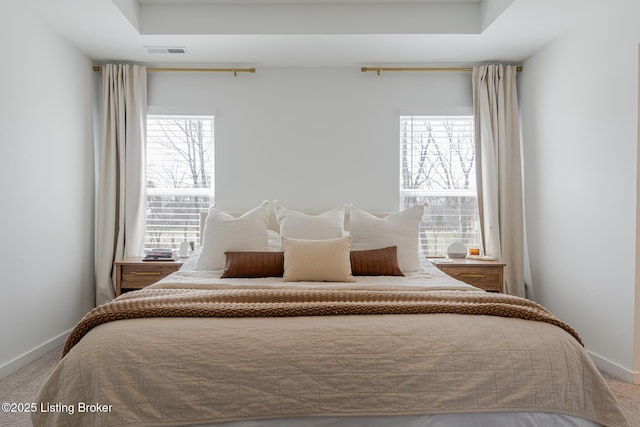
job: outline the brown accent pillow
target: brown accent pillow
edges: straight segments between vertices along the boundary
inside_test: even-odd
[[[225,252],[226,258],[226,263],[221,278],[247,278],[270,277],[282,277],[284,273],[284,252],[254,252],[250,251],[242,252],[230,252]]]
[[[351,251],[350,256],[352,272],[353,276],[404,276],[403,272],[400,270],[397,258],[397,246],[392,246],[379,249]]]

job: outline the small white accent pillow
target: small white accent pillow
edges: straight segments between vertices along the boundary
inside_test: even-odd
[[[314,240],[338,238],[343,236],[345,207],[338,207],[330,210],[318,215],[311,215],[292,210],[276,205],[275,212],[279,224],[281,237],[283,236],[300,239],[310,239]]]
[[[289,282],[294,281],[355,282],[352,274],[350,258],[351,236],[332,239],[313,240],[305,239],[295,239],[282,236],[282,242],[284,253],[284,270],[283,281]]]
[[[268,238],[267,225],[270,212],[268,202],[266,201],[237,218],[227,213],[211,208],[207,216],[204,228],[201,252],[197,262],[197,269],[202,270],[219,270],[224,268],[226,260],[225,251],[267,251],[268,245]]]
[[[397,256],[400,269],[405,273],[420,270],[419,227],[425,209],[421,204],[401,211],[390,214],[384,218],[380,218],[354,207],[350,209],[349,228],[350,233],[353,238],[352,250],[363,250],[378,249],[391,246],[397,246]]]

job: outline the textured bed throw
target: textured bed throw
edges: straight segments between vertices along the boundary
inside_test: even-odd
[[[164,426],[219,423],[228,421],[330,416],[334,417],[506,412],[541,412],[581,417],[609,427],[628,426],[614,398],[583,347],[576,333],[540,306],[520,298],[483,292],[244,288],[240,289],[147,289],[125,295],[90,312],[70,334],[61,361],[37,396],[38,411],[32,415],[35,426]],[[95,410],[78,411],[89,403]]]
[[[182,289],[148,289],[134,293],[126,294],[111,302],[98,307],[87,314],[70,334],[64,347],[63,356],[92,328],[103,323],[116,320],[151,317],[267,317],[380,314],[415,314],[446,313],[499,316],[546,322],[563,328],[582,344],[581,339],[575,330],[555,317],[543,307],[532,301],[508,295],[476,292],[436,291],[345,290],[319,289],[236,289],[214,290]]]

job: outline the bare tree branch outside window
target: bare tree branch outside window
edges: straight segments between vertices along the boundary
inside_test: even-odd
[[[470,247],[478,247],[479,241],[477,202],[475,175],[475,149],[473,137],[473,118],[468,117],[401,116],[400,122],[401,164],[401,210],[422,203],[425,207],[425,214],[421,223],[420,236],[422,250],[428,256],[439,256],[446,255],[446,249],[452,242],[459,241]]]
[[[147,200],[145,248],[178,248],[183,241],[197,242],[199,238],[199,212],[208,209],[213,201],[213,117],[191,116],[149,116],[147,121]]]

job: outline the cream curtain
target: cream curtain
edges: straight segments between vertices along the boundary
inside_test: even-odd
[[[473,96],[477,165],[477,175],[478,197],[482,242],[485,253],[505,262],[505,289],[509,294],[525,297],[524,274],[523,208],[519,120],[516,80],[516,67],[507,65],[488,65],[473,67]]]
[[[119,259],[142,255],[144,242],[145,194],[145,161],[144,136],[146,131],[147,87],[146,67],[132,65],[108,64],[102,67],[102,85],[103,131],[98,188],[96,236],[96,306],[114,299],[115,293],[115,279],[113,263]]]

